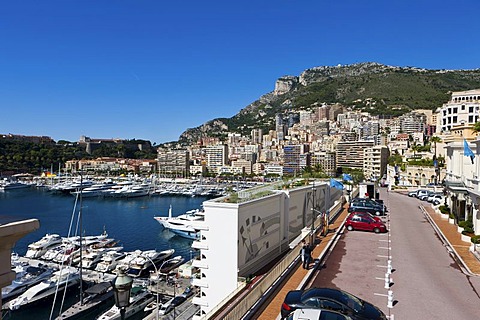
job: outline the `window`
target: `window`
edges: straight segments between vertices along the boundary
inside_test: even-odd
[[[458,109],[459,108],[455,107],[454,106],[453,111],[454,114],[458,113]]]
[[[473,113],[474,112],[474,108],[473,107],[469,107],[469,113]]]
[[[465,105],[462,105],[461,108],[462,111],[466,110],[465,109]]]
[[[453,120],[452,121],[453,123],[457,123],[457,116],[453,116]]]
[[[468,122],[470,123],[474,123],[473,122],[474,117],[470,115],[468,118]]]
[[[321,306],[317,298],[310,298],[305,301],[305,305],[317,308],[320,308]]]
[[[344,309],[342,305],[334,301],[328,300],[321,300],[320,303],[321,304],[321,308],[327,309],[328,310],[343,311],[343,308]]]

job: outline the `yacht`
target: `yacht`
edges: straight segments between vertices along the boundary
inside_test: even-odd
[[[125,257],[125,253],[120,252],[113,250],[108,250],[102,257],[101,261],[99,262],[95,268],[96,271],[103,272],[111,272],[115,269],[119,262],[119,261]]]
[[[40,258],[47,261],[60,261],[64,260],[63,256],[66,255],[66,256],[70,255],[73,251],[77,249],[76,245],[68,242],[69,241],[65,241],[60,245],[52,248],[46,251],[46,253]]]
[[[204,212],[198,209],[188,211],[184,214],[180,215],[176,217],[172,217],[172,208],[170,205],[168,217],[156,216],[153,218],[162,225],[166,229],[182,237],[195,240],[199,239],[200,233],[200,226],[204,220]]]
[[[185,259],[181,256],[178,256],[174,257],[165,261],[161,266],[159,272],[162,273],[166,274],[168,273],[179,266],[183,263]]]
[[[131,252],[126,252],[124,258],[118,261],[117,265],[113,273],[117,273],[119,269],[129,270],[127,269],[130,268],[130,264],[137,258],[142,251],[140,250],[136,250]]]
[[[35,267],[27,264],[25,265],[21,264],[16,266],[14,270],[16,274],[16,278],[12,282],[11,284],[3,288],[2,289],[2,301],[5,302],[10,300],[25,292],[28,288],[33,286],[37,284],[45,279],[50,277],[53,273],[53,269],[41,266]]]
[[[60,314],[55,320],[67,320],[80,319],[93,318],[112,306],[114,302],[114,293],[112,289],[112,284],[109,282],[101,282],[85,290],[85,296],[82,301],[78,302]]]
[[[39,258],[47,252],[50,248],[58,246],[62,244],[62,238],[57,234],[46,234],[43,238],[38,241],[28,245],[27,251],[25,255],[25,257],[30,258]]]
[[[133,277],[139,277],[154,264],[156,264],[169,258],[176,251],[173,249],[169,249],[161,252],[157,252],[156,250],[150,250],[141,252],[132,262],[131,260],[130,266],[126,273]]]
[[[64,290],[72,286],[79,284],[80,280],[80,276],[77,270],[73,268],[64,268],[64,269],[54,272],[52,276],[33,286],[26,290],[26,291],[16,298],[7,303],[10,310],[16,310],[24,306],[32,304],[41,300],[49,298],[53,296],[58,288],[59,292]]]
[[[5,191],[9,190],[22,189],[28,188],[32,185],[26,183],[18,182],[2,181],[4,182],[0,183],[0,190],[5,190]]]
[[[125,319],[130,317],[139,312],[143,312],[144,308],[151,302],[154,300],[154,296],[142,287],[134,287],[131,292],[130,305],[126,307],[125,314]],[[118,307],[114,306],[97,318],[99,320],[117,320],[121,319],[120,310]]]
[[[112,181],[106,181],[102,183],[96,183],[81,190],[76,190],[69,193],[75,196],[76,196],[81,194],[83,198],[85,198],[103,196],[105,192],[106,191],[117,185]]]
[[[95,268],[97,264],[101,261],[102,257],[106,251],[106,250],[107,249],[104,248],[100,249],[89,249],[84,256],[83,254],[81,264],[82,268],[93,269]]]

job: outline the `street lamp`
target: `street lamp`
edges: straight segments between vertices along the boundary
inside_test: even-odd
[[[156,266],[152,259],[146,255],[145,256],[152,264],[154,268],[157,275],[156,289],[156,310],[155,308],[156,316],[156,320],[160,319],[159,318],[159,279],[160,275],[159,271]]]
[[[120,268],[117,277],[113,280],[112,284],[114,293],[115,300],[115,304],[120,310],[121,319],[124,320],[125,318],[125,310],[130,304],[130,298],[131,290],[133,283],[133,279],[125,274],[125,268]]]

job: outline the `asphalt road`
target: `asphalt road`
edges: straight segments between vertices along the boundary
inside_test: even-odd
[[[312,286],[339,288],[354,294],[374,304],[393,319],[480,319],[480,277],[464,275],[431,227],[420,209],[421,201],[393,192],[387,193],[385,189],[381,189],[381,197],[389,208],[389,232],[384,234],[356,231],[345,231],[322,269],[313,281]],[[392,272],[386,287],[385,274],[388,269],[388,260],[391,261]],[[393,294],[393,302],[389,304],[387,296],[390,289]]]

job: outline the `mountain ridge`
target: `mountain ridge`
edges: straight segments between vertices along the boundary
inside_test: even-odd
[[[339,103],[353,110],[367,111],[373,114],[380,114],[397,116],[416,109],[436,109],[449,100],[452,91],[462,91],[480,88],[480,69],[464,70],[430,69],[414,67],[401,67],[385,65],[375,62],[364,62],[348,65],[326,66],[313,67],[305,70],[298,76],[286,75],[276,79],[274,90],[265,94],[240,110],[237,114],[230,118],[216,118],[208,121],[198,127],[185,130],[179,137],[179,142],[188,144],[196,141],[202,137],[217,137],[224,138],[227,132],[235,132],[243,134],[249,134],[251,129],[260,128],[267,130],[274,128],[274,120],[275,114],[290,111],[311,110],[316,106],[325,103],[330,104]]]

